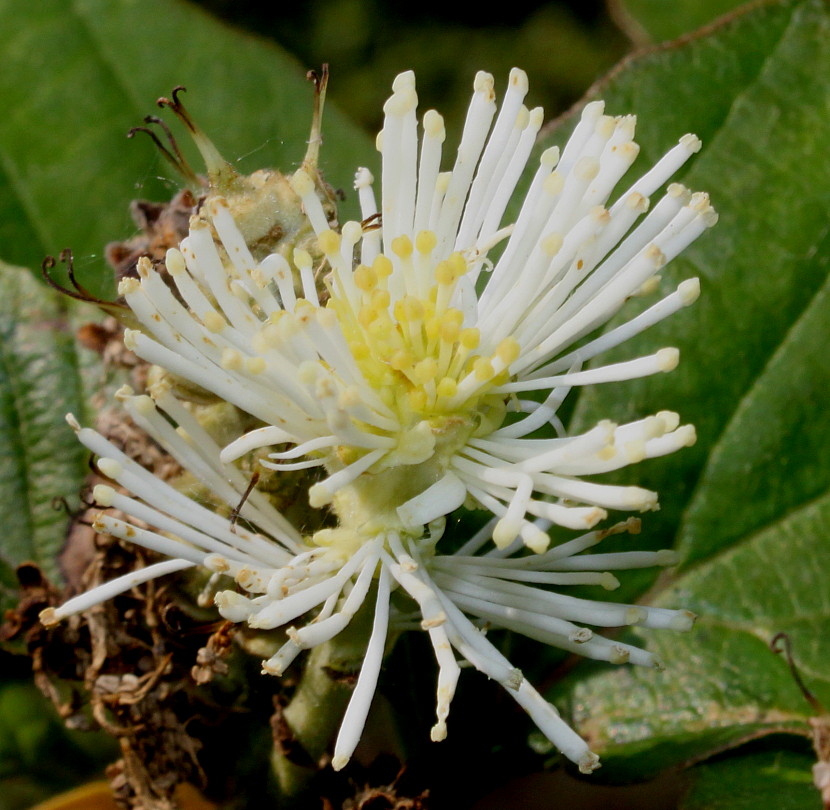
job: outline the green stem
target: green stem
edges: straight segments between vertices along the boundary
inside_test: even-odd
[[[312,649],[309,654],[299,683],[290,702],[282,712],[282,724],[271,758],[271,765],[282,797],[289,806],[295,804],[299,806],[314,777],[319,771],[319,763],[337,732],[353,688],[353,679],[363,660],[370,631],[373,611],[365,606],[374,604],[371,594],[345,630],[331,640]]]
[[[318,771],[318,764],[335,734],[352,691],[338,676],[343,662],[330,642],[312,649],[299,684],[292,699],[282,714],[284,740],[277,740],[273,750],[271,762],[281,795],[287,800],[299,800]]]

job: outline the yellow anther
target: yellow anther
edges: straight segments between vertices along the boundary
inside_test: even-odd
[[[319,365],[312,361],[305,361],[298,366],[297,374],[297,378],[300,383],[307,386],[315,383],[321,370]]]
[[[373,343],[377,342],[378,350],[391,338],[400,340],[393,327],[388,315],[385,311],[376,311],[374,318],[366,327],[366,328]]]
[[[563,238],[561,234],[555,233],[545,236],[541,241],[541,247],[543,251],[547,256],[552,257],[556,256],[561,248],[563,243]]]
[[[165,262],[166,267],[170,275],[176,276],[186,271],[186,265],[185,260],[181,252],[171,247],[166,253]]]
[[[294,316],[303,317],[313,316],[320,312],[319,308],[304,298],[298,298],[295,304],[294,311]],[[331,310],[324,310],[321,312],[326,313]]]
[[[453,323],[460,328],[464,319],[463,313],[459,310],[454,308],[449,308],[444,315],[445,322],[449,322]]]
[[[391,244],[391,248],[394,253],[401,258],[407,258],[412,255],[413,249],[411,239],[404,234],[393,239]]]
[[[119,282],[118,289],[118,294],[125,297],[128,295],[135,293],[141,289],[140,283],[136,278],[126,277]]]
[[[455,274],[449,261],[445,260],[438,263],[435,268],[435,277],[437,284],[447,286],[452,284],[455,280]]]
[[[266,361],[261,357],[250,357],[245,359],[245,365],[246,371],[254,375],[262,374],[266,369]]]
[[[412,377],[414,382],[422,385],[434,379],[438,370],[437,361],[431,357],[427,357],[416,364]]]
[[[435,248],[437,244],[437,236],[433,231],[425,230],[418,233],[416,237],[416,248],[419,253],[426,255],[430,254]]]
[[[520,353],[520,344],[511,336],[504,339],[497,348],[496,354],[501,362],[507,367],[518,358]]]
[[[467,263],[462,254],[458,252],[454,252],[448,257],[448,261],[450,264],[456,277],[459,278],[465,274],[469,268]]]
[[[218,333],[224,330],[227,324],[224,318],[215,311],[209,311],[203,319],[205,327],[210,331],[214,333]]]
[[[339,234],[332,230],[328,229],[320,234],[318,238],[320,250],[326,255],[330,255],[338,253],[340,249],[340,244],[341,240]]]
[[[424,326],[424,330],[427,340],[431,342],[437,339],[441,333],[442,321],[435,317],[430,317],[425,320]]]
[[[375,272],[378,278],[382,279],[390,276],[393,271],[393,266],[391,261],[387,256],[380,254],[373,260],[372,268]]]
[[[402,300],[404,314],[406,319],[410,321],[418,321],[423,320],[425,312],[424,309],[424,305],[421,300],[413,296],[405,296]]]
[[[398,371],[402,371],[410,369],[413,366],[414,358],[411,352],[401,349],[394,353],[390,359],[390,366]]]
[[[440,333],[441,339],[450,344],[455,343],[459,338],[461,330],[457,323],[451,320],[445,318],[440,326]]]
[[[355,360],[360,361],[365,359],[370,356],[369,348],[366,343],[355,341],[348,344],[351,353]]]
[[[301,169],[294,173],[290,181],[292,187],[298,196],[302,197],[309,194],[313,193],[314,189],[314,184],[309,174]]]
[[[476,349],[480,342],[480,332],[478,328],[468,328],[461,331],[460,336],[461,345],[466,349],[471,351]]]
[[[358,265],[354,272],[354,281],[359,290],[366,292],[371,292],[377,285],[377,274],[371,268],[364,265]]]
[[[143,278],[147,278],[152,270],[152,264],[147,256],[143,256],[138,259],[136,267],[139,277]]]
[[[428,402],[426,392],[420,389],[416,389],[409,392],[408,397],[410,408],[415,411],[422,412],[426,410]]]
[[[489,359],[485,358],[477,358],[473,366],[474,375],[477,380],[483,382],[491,380],[495,376],[495,372]]]
[[[280,340],[279,329],[274,323],[268,323],[253,337],[252,342],[253,348],[258,352],[265,352],[279,345]]]
[[[312,259],[310,254],[305,249],[295,249],[293,253],[293,258],[295,266],[299,269],[308,268],[312,267]]]
[[[439,397],[443,397],[450,398],[456,395],[458,388],[456,380],[450,377],[445,377],[438,383],[436,391]]]
[[[379,312],[372,306],[362,306],[358,313],[358,321],[362,327],[367,328],[376,321]]]
[[[227,370],[235,371],[241,369],[243,362],[243,358],[241,354],[234,349],[229,348],[225,348],[222,353],[221,358],[221,366]]]
[[[383,310],[387,309],[390,303],[390,293],[386,290],[375,289],[372,293],[370,300],[372,306],[379,310]]]
[[[359,241],[363,234],[362,228],[359,222],[349,221],[342,226],[342,237],[349,243],[353,245]]]

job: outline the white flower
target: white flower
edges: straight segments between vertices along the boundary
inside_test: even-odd
[[[149,578],[195,564],[232,577],[248,595],[226,589],[215,596],[221,615],[256,628],[288,627],[289,640],[262,668],[279,675],[300,652],[335,637],[373,591],[375,618],[367,653],[335,747],[333,765],[343,767],[360,737],[379,673],[389,623],[410,620],[390,613],[390,592],[400,587],[414,599],[439,661],[438,718],[432,738],[442,739],[458,673],[457,653],[506,687],[548,737],[585,771],[596,767],[597,757],[484,636],[478,624],[497,625],[594,658],[654,666],[651,654],[596,636],[586,626],[636,625],[689,629],[690,613],[569,598],[547,588],[578,583],[616,587],[612,569],[670,564],[671,552],[580,555],[581,551],[633,523],[590,533],[548,551],[550,524],[590,530],[612,509],[643,511],[657,507],[655,492],[580,480],[694,443],[694,430],[668,411],[623,426],[604,421],[580,437],[527,438],[549,423],[561,431],[555,411],[572,386],[629,379],[675,368],[679,354],[672,348],[622,363],[582,371],[583,364],[697,299],[698,280],[689,280],[644,312],[598,337],[587,337],[616,314],[629,297],[651,286],[657,271],[717,220],[706,196],[673,184],[648,215],[649,199],[701,145],[690,134],[606,208],[610,195],[637,155],[633,117],[604,117],[601,102],[590,103],[563,152],[545,151],[514,223],[501,222],[542,124],[542,111],[525,109],[526,75],[515,69],[497,117],[491,76],[480,72],[453,170],[440,173],[443,123],[437,112],[425,113],[419,149],[414,78],[410,72],[396,78],[378,143],[382,156],[382,210],[376,208],[370,172],[362,168],[355,179],[364,220],[332,230],[309,174],[298,170],[291,181],[325,256],[326,292],[308,251],[254,260],[223,198],[211,196],[183,243],[166,257],[178,298],[146,260],[138,265],[140,280],[125,279],[120,291],[146,331],[127,332],[126,343],[144,359],[206,389],[265,423],[221,449],[163,384],[140,396],[121,395],[134,420],[226,504],[235,508],[248,484],[233,462],[250,451],[274,447],[266,465],[282,473],[319,466],[325,474],[308,492],[311,507],[331,506],[338,525],[303,538],[256,489],[240,512],[259,532],[237,528],[155,478],[93,431],[75,426],[83,443],[100,457],[98,468],[136,498],[98,486],[95,499],[159,529],[155,533],[101,514],[96,527],[172,558],[82,595],[44,617],[53,622]],[[443,556],[436,547],[448,514],[466,502],[491,510],[496,519],[457,553]],[[297,629],[292,623],[319,608],[313,619]],[[542,391],[541,402],[520,397]]]

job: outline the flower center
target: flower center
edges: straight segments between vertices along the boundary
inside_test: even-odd
[[[505,339],[490,353],[481,351],[481,336],[477,327],[464,327],[464,313],[450,305],[469,264],[459,251],[440,261],[432,259],[438,238],[432,230],[418,233],[414,245],[407,235],[392,240],[392,257],[379,253],[370,264],[359,264],[351,278],[352,290],[338,272],[333,273],[333,291],[328,304],[335,311],[352,354],[366,381],[396,415],[403,430],[425,420],[438,427],[449,417],[472,418],[477,411],[488,412],[494,405],[488,391],[509,380],[508,366],[519,356],[519,344],[512,336]],[[333,246],[323,245],[327,253]]]

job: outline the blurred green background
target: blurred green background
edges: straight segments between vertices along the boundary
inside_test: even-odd
[[[448,135],[457,138],[472,88],[472,78],[477,70],[487,70],[503,83],[511,67],[520,66],[532,77],[529,106],[543,105],[549,120],[581,97],[590,84],[618,61],[630,49],[630,41],[615,24],[602,0],[561,0],[557,2],[522,0],[500,4],[497,16],[480,13],[474,18],[464,6],[433,0],[411,3],[388,3],[381,0],[320,0],[290,4],[263,3],[252,0],[196,0],[197,4],[230,23],[276,41],[310,69],[328,61],[331,71],[330,98],[349,116],[371,133],[382,126],[382,109],[392,78],[401,71],[415,69],[420,97],[446,116]]]

